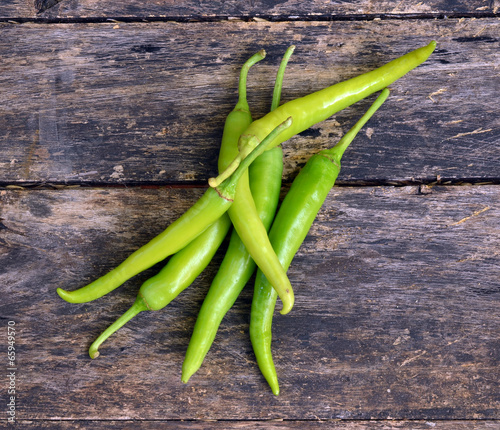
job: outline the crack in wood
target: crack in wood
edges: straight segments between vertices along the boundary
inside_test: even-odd
[[[65,23],[107,23],[111,22],[136,23],[173,22],[181,23],[220,22],[226,21],[257,22],[326,22],[392,20],[404,20],[409,21],[426,20],[477,19],[498,18],[500,14],[497,9],[493,11],[454,13],[375,13],[334,15],[328,14],[299,14],[295,15],[285,14],[247,14],[235,16],[229,15],[189,15],[185,16],[175,15],[122,16],[115,15],[111,16],[73,17],[0,17],[0,22],[19,23],[42,23],[46,24]],[[38,14],[45,12],[64,0],[34,0],[34,6]]]
[[[450,226],[455,226],[460,224],[486,211],[492,208],[489,207],[486,207],[484,208],[474,212],[472,215],[465,217],[460,220],[449,225]]]
[[[0,218],[0,230],[8,230],[8,227],[3,224],[3,220],[4,219]]]

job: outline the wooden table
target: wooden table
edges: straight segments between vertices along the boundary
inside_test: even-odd
[[[248,2],[41,0],[0,0],[0,320],[2,324],[2,428],[9,428],[8,404],[14,402],[18,428],[273,429],[335,428],[342,429],[499,429],[500,135],[500,2],[487,0],[410,2],[401,0],[338,2],[285,0]],[[377,67],[433,39],[439,44],[431,59],[391,86],[392,95],[346,152],[340,177],[288,272],[296,293],[296,306],[288,316],[275,315],[273,348],[282,394],[274,397],[257,367],[247,333],[253,285],[246,287],[224,320],[202,368],[186,385],[180,381],[180,370],[198,310],[223,257],[227,239],[203,274],[163,311],[140,314],[102,345],[100,358],[91,361],[86,350],[97,335],[131,305],[141,283],[159,270],[156,265],[97,302],[69,305],[57,296],[56,288],[77,289],[107,272],[187,210],[204,191],[207,177],[214,176],[223,122],[236,100],[239,68],[249,56],[263,47],[268,55],[249,75],[249,100],[256,119],[268,111],[275,74],[287,45],[298,46],[285,74],[284,102]],[[369,97],[286,142],[283,193],[311,154],[336,143],[374,99]],[[8,363],[9,329],[16,362]]]

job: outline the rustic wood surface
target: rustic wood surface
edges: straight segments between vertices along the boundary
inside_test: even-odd
[[[149,2],[76,0],[0,0],[0,320],[5,334],[8,321],[16,322],[16,421],[19,428],[79,428],[274,429],[333,428],[353,430],[438,429],[500,429],[500,323],[499,310],[500,224],[500,30],[498,1],[356,1]],[[153,267],[97,302],[75,305],[61,301],[55,288],[77,288],[107,272],[185,211],[203,192],[207,178],[215,173],[223,120],[235,102],[239,66],[253,52],[264,47],[269,55],[249,73],[249,97],[255,118],[268,111],[276,68],[288,44],[298,46],[286,72],[283,95],[285,101],[372,69],[432,39],[438,40],[438,48],[427,62],[390,87],[393,94],[348,149],[339,178],[288,273],[296,292],[296,306],[289,315],[275,317],[273,348],[282,392],[275,398],[256,366],[248,335],[252,285],[248,285],[222,323],[213,346],[199,372],[185,385],[179,380],[182,362],[198,310],[225,251],[226,241],[204,273],[165,310],[140,314],[102,345],[100,357],[92,361],[86,353],[92,340],[131,305],[141,283],[162,266]],[[284,192],[311,153],[333,145],[370,104],[366,99],[285,143]],[[6,421],[8,379],[4,376],[0,393],[2,412],[0,428],[12,426]],[[7,342],[1,344],[3,375],[7,375]]]
[[[106,272],[190,206],[203,191],[198,189],[86,189],[22,191],[2,190],[2,267],[9,268],[1,277],[4,293],[2,316],[17,321],[20,375],[19,416],[38,420],[63,419],[224,419],[349,420],[364,419],[498,419],[498,287],[500,193],[497,186],[381,187],[334,188],[288,274],[296,290],[296,305],[289,317],[276,316],[274,350],[283,392],[276,398],[270,393],[255,364],[247,332],[251,288],[246,288],[224,322],[205,364],[186,386],[180,382],[180,369],[195,317],[223,250],[195,284],[164,310],[137,317],[101,347],[101,356],[91,362],[86,350],[95,337],[131,304],[141,282],[156,271],[151,270],[95,303],[77,305],[64,303],[55,294],[56,287],[75,288]]]
[[[438,16],[449,15],[465,15],[484,16],[498,13],[500,2],[496,0],[428,0],[419,2],[400,0],[391,0],[373,1],[369,0],[345,1],[331,1],[313,0],[309,1],[289,0],[256,0],[245,2],[236,0],[203,2],[190,0],[177,1],[165,0],[138,3],[131,0],[125,0],[118,2],[107,0],[102,1],[92,0],[65,1],[59,0],[36,0],[32,1],[22,0],[1,0],[0,5],[0,17],[5,16],[12,18],[23,17],[55,18],[112,17],[145,18],[183,18],[191,20],[198,18],[247,18],[257,17],[261,18],[294,20],[295,19],[318,19],[332,17],[354,16],[393,15],[426,16],[434,14]]]
[[[192,23],[21,25],[3,24],[0,45],[2,56],[0,88],[5,103],[0,108],[0,127],[8,132],[0,136],[2,182],[7,183],[138,183],[201,183],[214,174],[222,126],[226,115],[235,104],[238,69],[244,60],[261,48],[268,50],[268,58],[251,70],[249,97],[256,118],[268,110],[274,77],[281,56],[291,42],[298,46],[287,71],[283,93],[285,101],[377,67],[435,38],[439,43],[437,51],[427,62],[393,85],[393,95],[349,151],[350,163],[344,167],[340,180],[352,183],[451,180],[487,181],[500,175],[497,142],[500,120],[497,101],[500,97],[498,19],[456,20],[308,23]],[[288,180],[312,152],[335,143],[369,105],[365,100],[316,126],[284,145],[287,161],[285,176]],[[393,35],[408,32],[396,42]],[[33,40],[46,40],[42,47]],[[226,38],[217,36],[225,30]]]
[[[229,429],[243,430],[266,429],[264,430],[303,429],[308,428],[350,430],[399,430],[403,429],[422,430],[434,429],[439,430],[497,430],[498,426],[496,421],[485,420],[464,422],[465,421],[401,421],[397,420],[385,421],[362,421],[347,422],[339,420],[318,420],[294,422],[277,420],[257,421],[221,421],[217,422],[200,420],[196,421],[171,421],[157,420],[151,421],[141,420],[140,429],[163,429],[172,430],[201,429],[206,430],[215,429],[224,430]],[[29,427],[36,424],[36,428],[56,430],[63,429],[86,429],[90,428],[98,430],[103,429],[118,428],[126,430],[136,430],[138,422],[116,421],[90,421],[24,421],[19,424]]]

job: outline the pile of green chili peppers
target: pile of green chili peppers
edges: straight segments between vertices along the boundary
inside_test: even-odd
[[[90,358],[99,356],[98,348],[108,337],[141,311],[161,310],[194,281],[210,262],[233,226],[227,251],[202,305],[188,346],[182,368],[182,380],[185,384],[200,367],[213,342],[222,319],[257,269],[251,311],[249,332],[258,365],[275,395],[279,395],[279,385],[271,351],[271,326],[277,298],[282,302],[281,314],[290,312],[294,303],[294,293],[286,272],[339,174],[342,155],[356,135],[389,95],[388,86],[427,59],[435,49],[436,42],[432,40],[428,45],[410,52],[377,69],[303,97],[280,105],[281,91],[286,66],[295,47],[291,46],[286,52],[278,70],[270,112],[253,122],[246,96],[246,82],[250,67],[265,57],[265,51],[259,51],[244,64],[240,73],[237,104],[229,114],[225,123],[218,162],[219,176],[210,179],[208,189],[193,206],[155,238],[132,254],[116,268],[88,285],[74,291],[57,290],[60,297],[71,303],[84,303],[100,298],[137,274],[170,257],[160,273],[142,283],[134,304],[92,343],[89,350]],[[379,90],[381,93],[369,109],[335,146],[312,155],[293,182],[278,211],[283,167],[283,153],[280,145],[291,137]]]

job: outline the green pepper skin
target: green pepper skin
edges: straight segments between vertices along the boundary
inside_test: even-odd
[[[202,233],[174,255],[159,273],[142,284],[137,297],[131,308],[101,334],[92,344],[89,349],[90,358],[95,358],[99,356],[98,348],[112,334],[140,312],[148,310],[159,310],[166,306],[194,281],[209,263],[225,237],[231,225],[229,216],[225,213]],[[265,57],[265,52],[261,51],[249,59],[244,65],[240,74],[239,95],[239,101],[233,110],[228,114],[225,124],[225,130],[221,144],[221,152],[219,162],[220,171],[225,169],[232,161],[237,152],[238,141],[240,133],[250,124],[252,119],[246,101],[246,82],[248,71],[251,66]]]
[[[221,146],[219,151],[218,164],[219,173],[222,173],[239,154],[238,143],[241,135],[250,125],[253,121],[247,99],[247,79],[250,68],[255,64],[265,58],[266,54],[265,50],[260,50],[246,61],[242,67],[240,73],[238,89],[238,99],[236,105],[227,117],[224,125]]]
[[[252,192],[248,175],[244,175],[238,185],[234,203],[228,212],[236,232],[255,263],[265,275],[277,292],[283,305],[280,313],[285,314],[292,309],[294,301],[293,289],[287,276],[274,251],[267,234],[269,227],[262,218],[265,211],[256,205],[255,198],[262,199],[269,192],[269,199],[275,199],[278,195],[275,190],[268,191],[269,187],[281,185],[282,163],[282,151],[268,154],[269,166],[271,170],[275,165],[281,169],[278,177],[263,172],[267,165],[261,163],[255,163],[253,179],[257,181],[260,175],[262,179],[261,185],[254,186],[255,193]],[[275,110],[278,106],[281,98],[282,83],[286,67],[290,57],[294,53],[295,46],[291,45],[286,51],[279,67],[273,92],[271,111]],[[266,211],[272,208],[272,213],[274,214],[277,202]],[[245,281],[246,276],[240,282],[243,286]],[[264,183],[270,181],[274,184]],[[257,188],[262,185],[262,189]]]
[[[209,188],[195,204],[180,217],[168,226],[164,231],[133,253],[117,267],[91,283],[77,290],[69,292],[59,288],[57,291],[61,298],[71,303],[82,303],[91,301],[101,297],[117,288],[130,278],[147,269],[171,255],[179,251],[200,234],[228,210],[232,203],[231,193],[229,189],[222,195],[213,188]]]
[[[320,154],[312,155],[310,160],[304,167],[294,181],[277,214],[269,235],[270,240],[283,267],[287,270],[292,260],[307,234],[316,216],[338,175],[340,168]],[[279,386],[275,368],[271,354],[272,324],[273,315],[277,297],[275,290],[270,286],[264,274],[259,270],[257,271],[251,310],[250,337],[259,367],[275,395],[279,395]],[[312,182],[319,186],[311,187]]]
[[[265,151],[268,145],[276,135],[291,125],[293,119],[289,118],[285,122],[281,124],[260,144],[246,156],[232,175],[221,183],[216,189],[210,187],[198,202],[205,199],[209,202],[203,207],[209,208],[210,212],[204,214],[205,218],[217,215],[221,217],[231,205],[234,194],[242,174],[246,172],[248,168],[255,159]],[[148,310],[160,309],[164,304],[168,304],[170,296],[168,293],[164,296],[160,295],[162,289],[165,285],[159,285],[153,281],[143,289],[130,309],[126,312],[99,337],[91,346],[89,350],[89,354],[93,359],[99,355],[98,348],[103,341],[141,311]],[[198,224],[202,223],[201,219],[195,218]],[[203,231],[211,224],[216,221],[214,220],[203,229]],[[184,214],[188,214],[196,204]],[[197,215],[201,215],[203,211],[198,211]],[[146,296],[143,294],[146,292],[151,293]]]
[[[233,231],[227,251],[219,269],[212,283],[198,315],[182,367],[182,382],[187,383],[191,376],[199,369],[215,338],[218,329],[224,316],[229,310],[255,270],[256,265],[237,233]],[[263,153],[252,163],[249,169],[249,181],[250,189],[259,217],[267,232],[271,224],[275,214],[279,200],[283,168],[283,150],[278,146]],[[278,108],[281,97],[282,84],[287,63],[296,46],[291,45],[286,51],[282,60],[277,75],[273,95],[271,110]]]
[[[270,112],[263,117],[253,122],[243,135],[255,136],[259,140],[266,136],[275,126],[290,116],[294,118],[293,125],[279,136],[271,145],[271,147],[278,145],[315,124],[324,120],[345,108],[368,96],[385,88],[425,61],[435,49],[436,41],[431,41],[428,45],[410,52],[374,70],[286,103],[275,110]]]
[[[225,216],[221,216],[200,235],[178,252],[171,257],[167,264],[160,272],[143,283],[139,291],[139,295],[143,300],[148,310],[160,310],[170,303],[173,299],[194,281],[210,262],[226,236],[231,224],[229,217]]]
[[[389,94],[389,90],[385,89],[364,115],[344,136],[333,148],[321,151],[311,157],[294,180],[280,207],[269,233],[269,238],[284,269],[288,270],[292,260],[308,233],[312,224],[336,180],[341,168],[340,162],[343,153],[362,127],[383,103]],[[259,368],[276,396],[279,394],[279,385],[271,351],[272,329],[272,321],[276,300],[276,294],[264,275],[258,270],[256,276],[249,331],[251,341]]]
[[[283,314],[289,313],[292,308],[294,303],[294,295],[292,287],[284,269],[280,263],[269,239],[266,228],[260,219],[258,213],[253,197],[250,190],[248,175],[244,175],[240,180],[233,204],[228,212],[235,230],[251,256],[259,268],[265,275],[279,296],[282,302],[282,308],[280,312]]]
[[[248,172],[244,172],[238,184],[232,208],[228,213],[237,234],[252,258],[260,268],[264,271],[281,298],[283,303],[282,313],[286,313],[290,311],[293,305],[294,300],[292,287],[269,241],[267,234],[267,229],[263,224],[261,219],[250,189]],[[222,157],[227,157],[226,151],[230,151],[229,147],[220,153]],[[240,107],[243,116],[246,109]],[[230,155],[236,156],[238,152],[236,147],[236,152]]]
[[[83,303],[97,299],[109,293],[129,279],[137,274],[179,251],[188,244],[221,216],[228,218],[227,209],[232,203],[235,191],[234,185],[226,202],[214,203],[221,206],[214,211],[209,206],[220,199],[216,198],[214,189],[210,188],[195,205],[160,234],[128,257],[125,261],[108,273],[89,284],[77,290],[69,292],[60,288],[56,289],[59,296],[66,301],[73,303]],[[254,64],[265,57],[265,51],[259,51],[246,62],[242,68],[239,85],[239,98],[235,108],[227,115],[221,147],[222,153],[219,159],[219,169],[224,170],[238,154],[237,145],[241,133],[251,124],[252,120],[246,101],[246,80],[249,68]],[[227,225],[226,219],[221,225]]]
[[[205,298],[197,318],[182,367],[182,382],[187,383],[191,376],[199,369],[215,338],[218,329],[224,316],[233,305],[240,293],[255,271],[256,265],[237,233],[233,231],[226,254]],[[270,227],[275,214],[279,199],[283,166],[281,147],[276,147],[260,155],[252,164],[249,169],[251,178],[257,178],[250,184],[258,214],[266,230]]]
[[[147,280],[141,285],[137,298],[131,308],[106,329],[92,344],[89,350],[90,357],[95,358],[99,356],[98,348],[107,338],[140,312],[160,310],[166,306],[191,284],[197,278],[210,262],[226,236],[231,224],[228,216],[221,216],[201,234],[178,252],[172,256],[160,272]]]
[[[256,158],[265,151],[272,139],[292,124],[293,120],[289,118],[274,129],[272,133],[241,162],[235,172],[227,179],[215,188],[210,187],[193,206],[151,241],[133,253],[122,263],[110,272],[88,285],[72,292],[65,291],[59,288],[56,292],[65,300],[72,303],[81,303],[90,301],[103,296],[116,288],[133,276],[145,270],[169,256],[177,252],[189,243],[226,212],[233,203],[237,186],[243,174],[247,174],[247,169]]]

